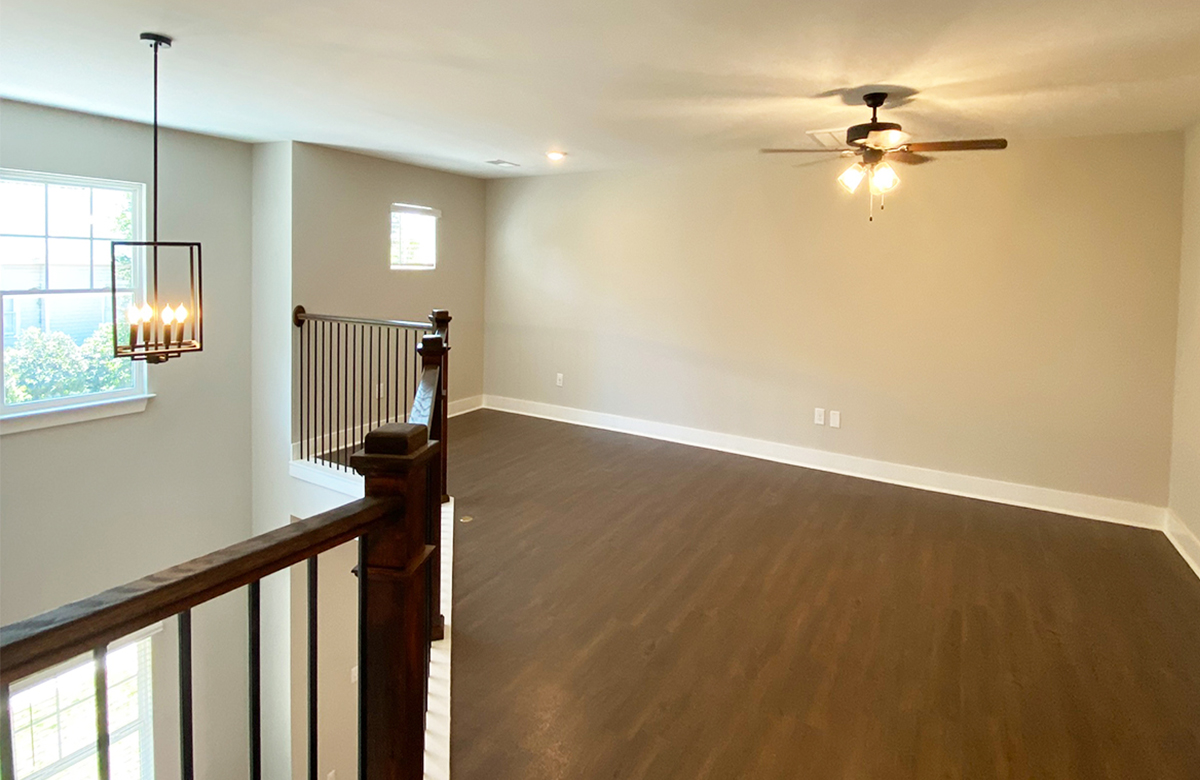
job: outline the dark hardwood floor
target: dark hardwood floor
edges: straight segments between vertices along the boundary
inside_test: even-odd
[[[547,780],[553,778],[1123,778],[1200,778],[1200,582],[1161,533],[910,489],[488,410],[451,419],[450,479],[458,513],[474,520],[456,525],[453,628],[452,771],[456,780]]]

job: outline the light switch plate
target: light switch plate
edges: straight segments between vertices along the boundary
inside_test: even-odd
[[[819,425],[825,425],[825,409],[821,408],[814,408],[814,424]]]
[[[840,411],[829,411],[829,426],[833,428],[840,428]]]

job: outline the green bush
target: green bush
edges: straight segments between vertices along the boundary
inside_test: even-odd
[[[96,393],[127,388],[132,385],[132,372],[129,360],[112,358],[112,326],[106,324],[101,326],[79,346],[67,333],[44,331],[35,327],[20,332],[13,347],[6,349],[4,359],[5,403],[14,404]]]

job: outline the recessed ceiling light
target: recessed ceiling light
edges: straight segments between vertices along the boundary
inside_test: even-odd
[[[546,157],[550,160],[554,162],[558,162],[563,160],[567,156],[566,152],[554,150],[546,152]]]
[[[509,161],[501,159],[488,160],[486,164],[494,165],[498,167],[511,167],[513,168],[521,166],[519,164]]]

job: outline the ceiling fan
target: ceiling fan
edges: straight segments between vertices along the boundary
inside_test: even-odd
[[[881,198],[899,184],[899,178],[889,162],[913,165],[929,162],[934,159],[921,153],[933,152],[983,150],[1001,150],[1007,148],[1007,140],[1002,138],[928,142],[911,142],[899,123],[878,121],[877,112],[889,95],[885,92],[871,92],[863,95],[863,101],[872,111],[871,121],[849,127],[846,132],[846,146],[842,148],[766,148],[759,151],[769,154],[811,153],[822,154],[836,153],[844,157],[856,156],[861,158],[838,177],[839,183],[850,193],[855,192],[865,178],[868,182],[871,195],[872,221],[874,195],[878,194]]]

